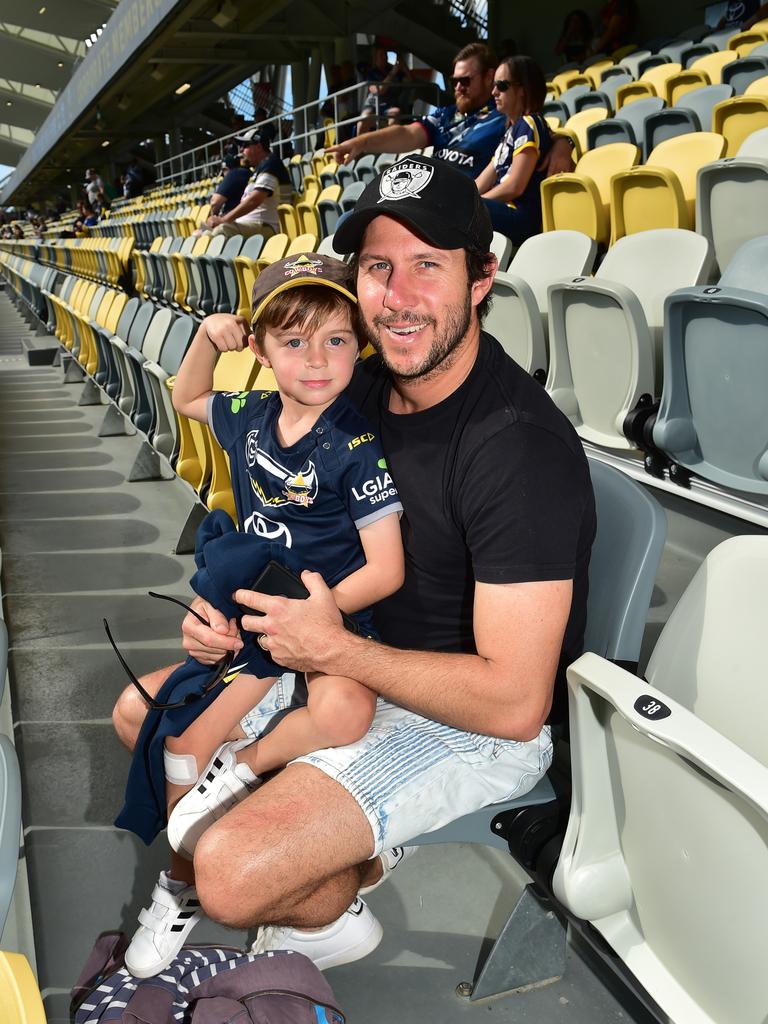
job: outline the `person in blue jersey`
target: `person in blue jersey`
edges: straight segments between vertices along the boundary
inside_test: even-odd
[[[370,606],[400,589],[405,574],[399,519],[402,507],[372,427],[345,395],[358,354],[353,277],[344,262],[312,253],[284,258],[263,271],[254,288],[252,330],[244,319],[224,313],[207,318],[198,330],[176,377],[172,399],[179,414],[208,424],[229,458],[239,530],[223,511],[211,513],[199,531],[193,589],[226,617],[237,621],[240,613],[231,596],[238,587],[250,586],[271,559],[298,574],[305,570],[320,573],[349,622],[362,636],[375,637]],[[252,794],[263,776],[312,751],[357,742],[368,732],[377,701],[373,691],[344,676],[312,673],[307,677],[307,704],[282,717],[266,736],[228,739],[241,720],[271,689],[284,670],[270,658],[258,633],[242,633],[246,644],[214,688],[210,668],[190,657],[170,675],[155,701],[166,708],[150,708],[134,753],[124,807],[116,823],[150,841],[164,825],[165,800],[169,809],[167,838],[174,852],[170,871],[162,873],[125,956],[126,966],[137,977],[154,976],[170,964],[200,917],[192,861],[197,840],[222,812]],[[274,374],[279,390],[231,394],[212,391],[214,368],[221,354],[249,347]],[[370,914],[370,941],[379,942],[380,926]],[[155,765],[148,793],[147,761]],[[207,800],[210,790],[216,790],[217,802]]]
[[[546,94],[546,83],[542,70],[529,56],[512,56],[502,62],[497,69],[493,92],[498,112],[505,117],[506,130],[490,161],[477,178],[476,183],[489,213],[494,230],[506,235],[517,245],[542,230],[540,185],[545,176],[542,166],[552,147],[552,137],[541,110]]]
[[[452,80],[456,102],[439,108],[408,125],[395,125],[371,132],[329,148],[325,151],[340,163],[356,159],[364,154],[401,153],[432,146],[434,159],[446,161],[474,179],[481,173],[491,159],[505,130],[505,117],[497,108],[491,94],[497,62],[494,55],[487,45],[477,42],[466,46],[455,56]],[[547,174],[553,174],[572,169],[571,146],[567,139],[561,138],[552,146],[547,165]]]

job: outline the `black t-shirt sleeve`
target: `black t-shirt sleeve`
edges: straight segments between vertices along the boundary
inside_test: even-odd
[[[486,583],[510,583],[572,579],[576,572],[581,525],[591,486],[585,459],[555,435],[545,430],[518,422],[496,433],[475,451],[465,474],[461,491],[461,512],[475,580]]]

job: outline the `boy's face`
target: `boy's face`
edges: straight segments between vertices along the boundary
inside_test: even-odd
[[[278,327],[267,328],[260,351],[251,335],[250,344],[258,360],[273,371],[285,406],[286,400],[321,411],[328,407],[344,390],[350,381],[358,352],[357,338],[351,327],[349,312],[345,310],[330,317],[311,334],[306,328],[283,329]]]

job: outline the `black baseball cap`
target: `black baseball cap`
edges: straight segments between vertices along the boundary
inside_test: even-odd
[[[420,155],[403,157],[381,173],[366,186],[350,215],[338,226],[333,239],[334,249],[341,254],[359,250],[365,229],[374,218],[384,213],[403,222],[432,244],[443,249],[474,248],[486,253],[490,250],[493,232],[489,215],[473,179],[443,161]]]

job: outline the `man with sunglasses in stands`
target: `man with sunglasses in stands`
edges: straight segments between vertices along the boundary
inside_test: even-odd
[[[408,125],[394,125],[368,133],[326,149],[326,154],[343,163],[367,154],[402,153],[432,145],[434,158],[445,161],[475,179],[489,163],[504,133],[505,118],[497,109],[491,95],[497,63],[495,55],[485,43],[475,42],[464,47],[455,57],[452,81],[456,103],[440,108]],[[568,139],[555,137],[553,146],[543,166],[547,175],[572,170],[571,145]]]

